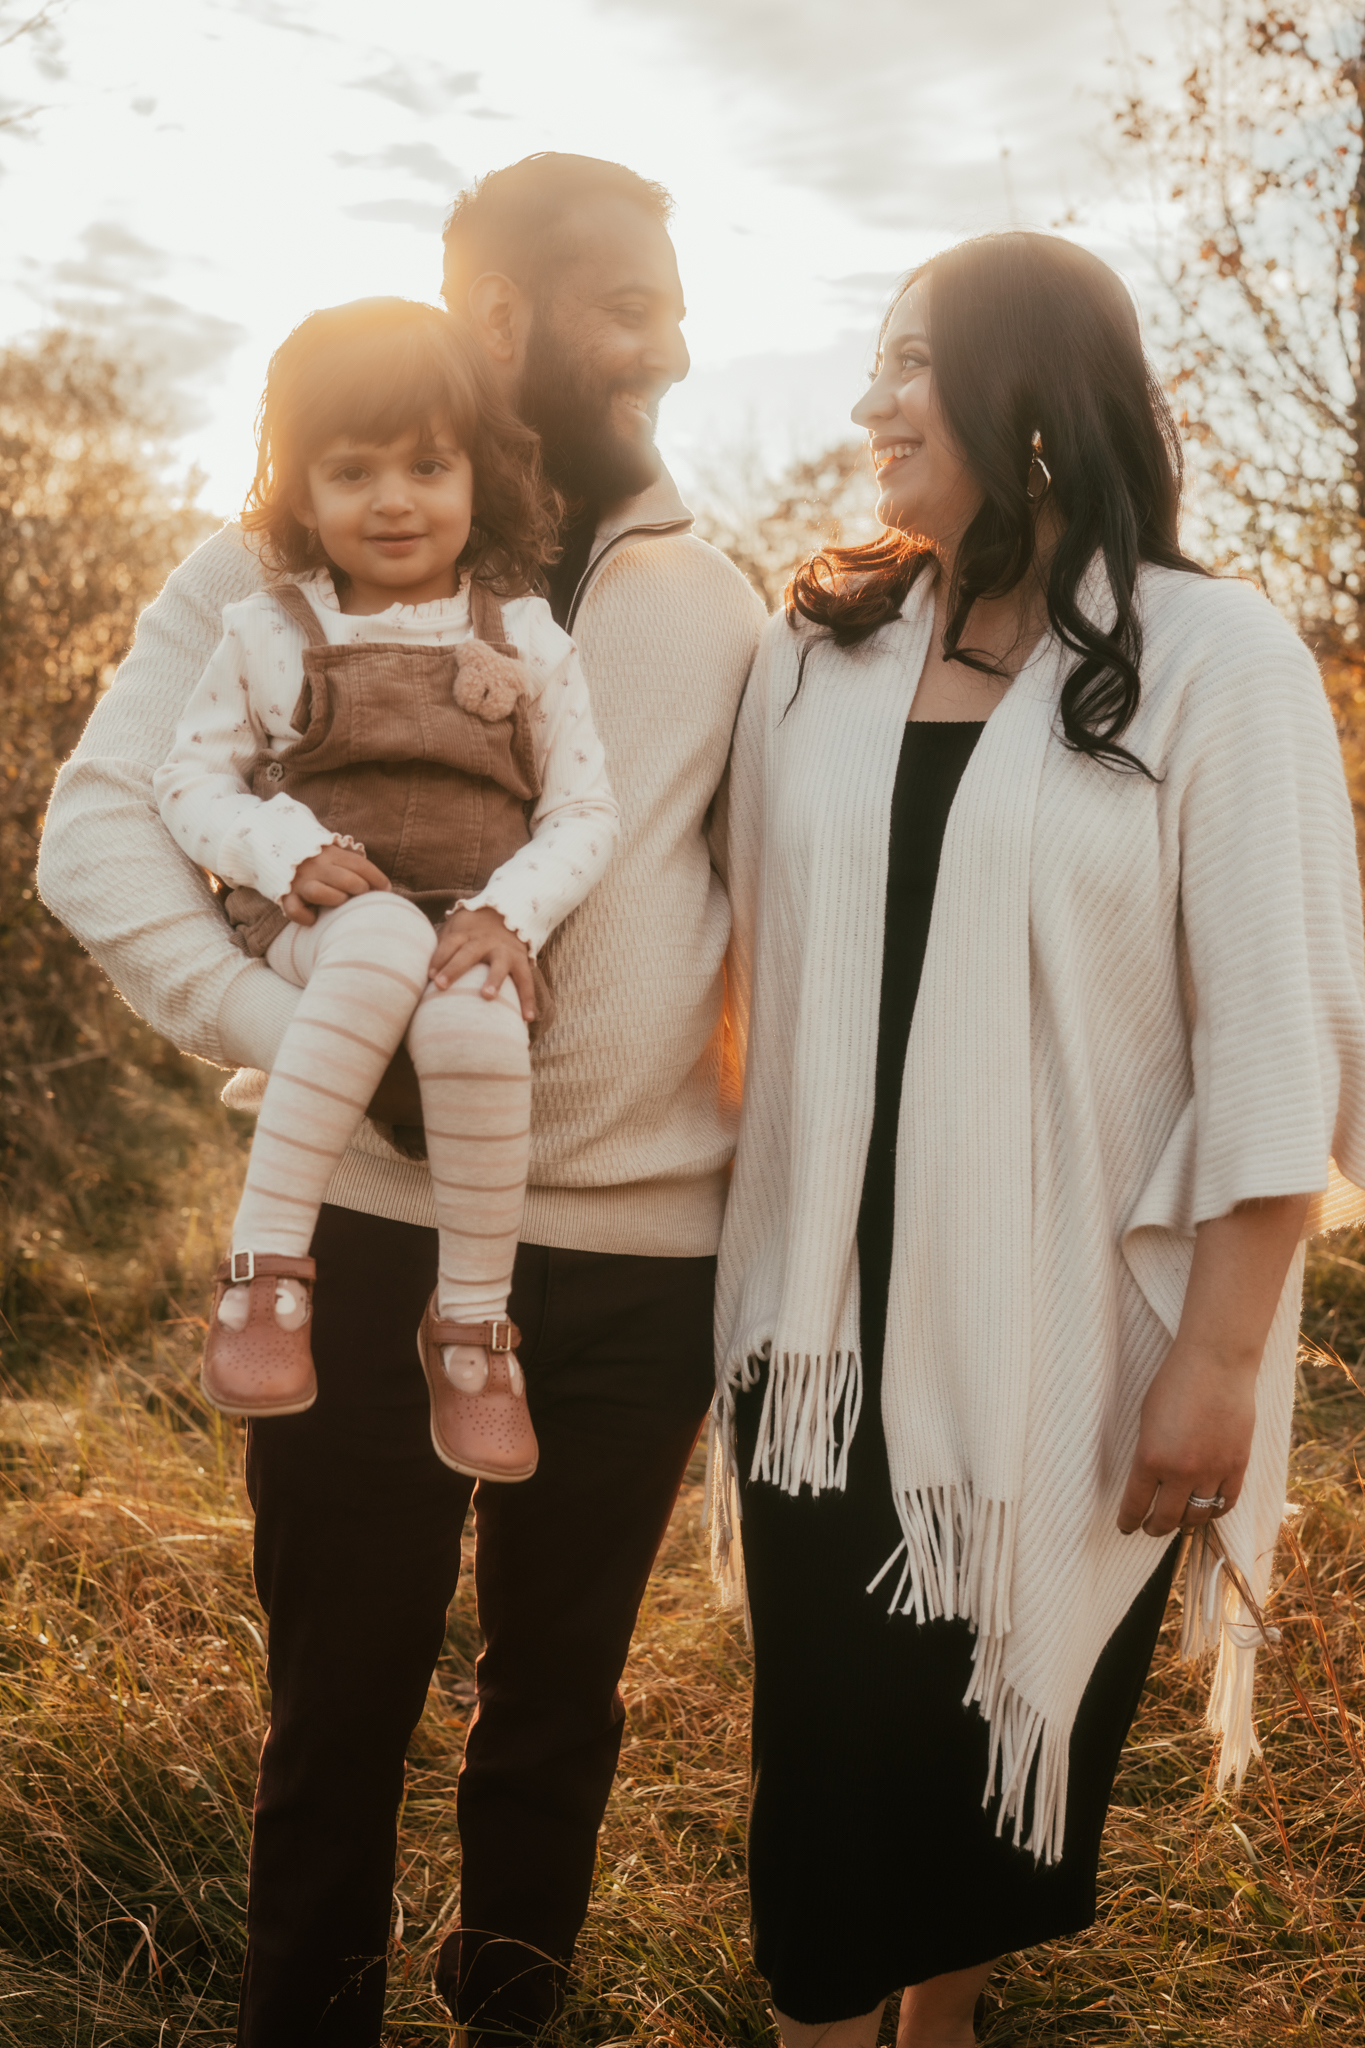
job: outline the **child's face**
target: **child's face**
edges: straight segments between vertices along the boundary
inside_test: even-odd
[[[446,428],[432,436],[415,430],[388,445],[367,444],[340,437],[328,444],[306,468],[306,495],[296,508],[300,521],[317,533],[330,558],[351,579],[344,606],[351,613],[377,612],[396,602],[416,604],[454,595],[459,581],[455,565],[468,541],[472,519],[473,475],[470,460]]]

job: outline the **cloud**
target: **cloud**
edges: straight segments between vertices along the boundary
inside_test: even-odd
[[[335,41],[339,39],[300,16],[297,8],[282,4],[282,0],[236,0],[236,11],[259,22],[262,26],[292,33],[308,38]]]
[[[600,10],[671,20],[678,43],[714,85],[724,80],[747,155],[797,188],[817,189],[875,227],[903,229],[1046,223],[1069,201],[1089,172],[1085,131],[1102,119],[1098,100],[1089,119],[1077,119],[1078,103],[1102,89],[1118,37],[1111,11],[1086,0],[1056,0],[1044,14],[1009,0],[973,0],[971,7],[940,11],[899,0],[858,0],[852,37],[841,34],[825,0],[595,0]],[[1135,0],[1116,0],[1114,14],[1129,13],[1147,39],[1165,32]]]
[[[425,202],[395,198],[361,203],[345,207],[341,210],[351,218],[374,222],[406,225],[424,231],[440,230],[444,225],[448,208]]]
[[[119,222],[106,220],[92,223],[80,235],[82,253],[55,264],[50,274],[60,285],[73,285],[88,289],[118,291],[127,288],[130,278],[162,275],[171,261],[167,252],[154,248]]]
[[[681,472],[685,490],[697,491],[703,500],[715,497],[717,484],[727,475],[732,479],[753,464],[770,474],[794,460],[859,436],[848,415],[852,404],[865,388],[873,350],[872,320],[866,318],[858,328],[846,330],[822,350],[772,351],[741,357],[710,369],[696,369],[667,395],[661,408],[659,440],[666,461]]]
[[[205,417],[201,387],[247,337],[243,327],[180,301],[157,288],[157,282],[172,265],[170,253],[154,247],[115,220],[92,222],[79,236],[79,250],[40,274],[40,292],[46,310],[62,322],[92,332],[105,344],[141,363],[162,400],[167,423],[174,431],[182,431]]]
[[[391,145],[380,151],[362,154],[335,152],[333,160],[344,168],[361,168],[404,173],[452,194],[467,182],[467,174],[447,159],[429,140]]]
[[[478,89],[481,74],[477,72],[451,72],[433,64],[416,69],[397,60],[387,70],[372,76],[349,81],[350,89],[373,92],[412,112],[430,116],[446,111],[451,101],[471,95]]]
[[[857,307],[861,312],[873,307],[879,310],[887,303],[893,290],[904,275],[904,270],[896,271],[867,271],[823,278],[822,282],[828,287],[835,302]]]

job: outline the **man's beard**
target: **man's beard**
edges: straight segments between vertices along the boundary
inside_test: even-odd
[[[652,441],[625,437],[612,427],[611,410],[616,394],[636,388],[626,381],[603,384],[542,313],[532,323],[517,409],[522,419],[540,434],[545,474],[569,500],[600,508],[640,493],[658,478],[662,466]],[[650,418],[656,417],[657,406],[650,405]]]

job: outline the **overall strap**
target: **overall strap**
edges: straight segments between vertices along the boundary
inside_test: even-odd
[[[300,587],[295,582],[281,582],[270,587],[270,594],[295,623],[302,628],[310,646],[326,646],[330,644],[313,607]]]
[[[495,651],[517,659],[517,648],[506,640],[501,604],[486,584],[475,578],[470,585],[471,621],[475,637],[493,647]]]

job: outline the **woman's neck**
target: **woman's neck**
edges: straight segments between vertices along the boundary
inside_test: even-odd
[[[944,655],[952,564],[940,555],[935,587],[933,633],[909,716],[912,724],[988,720],[1028,658],[1047,625],[1044,585],[1031,576],[1025,584],[1001,598],[976,602],[958,638],[959,646],[990,663],[993,673]]]
[[[1047,580],[1058,537],[1055,519],[1040,517],[1035,534],[1035,551],[1027,573],[1018,586],[1000,597],[977,599],[957,635],[958,645],[995,663],[1007,678],[1015,676],[1048,626]],[[948,603],[956,562],[956,545],[946,541],[935,546],[939,566],[935,592],[934,645],[941,649],[948,622]]]
[[[956,638],[959,647],[992,662],[1008,679],[1017,674],[1048,623],[1044,588],[1031,577],[1027,583],[999,598],[976,600]],[[947,629],[951,571],[941,565],[935,588],[934,645],[942,649]]]

